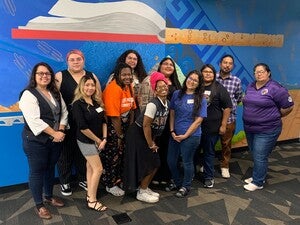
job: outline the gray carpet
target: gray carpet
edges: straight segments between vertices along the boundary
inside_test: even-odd
[[[19,224],[25,225],[42,224],[91,224],[112,225],[117,224],[112,216],[121,213],[127,213],[132,221],[124,224],[132,225],[165,224],[171,225],[192,224],[210,224],[215,225],[224,224],[239,225],[268,224],[272,225],[295,224],[300,224],[300,187],[299,183],[300,175],[300,143],[296,141],[292,143],[279,144],[270,156],[268,176],[264,189],[253,192],[247,192],[243,190],[243,184],[242,180],[251,174],[252,167],[251,155],[246,151],[234,152],[232,158],[230,166],[231,170],[231,178],[227,180],[221,178],[218,168],[218,162],[216,158],[216,175],[214,189],[205,189],[200,181],[201,175],[197,174],[193,182],[193,188],[188,197],[181,199],[175,197],[173,193],[164,192],[160,186],[156,188],[161,195],[160,203],[152,204],[143,203],[135,200],[134,196],[115,197],[106,193],[101,186],[99,192],[100,200],[110,208],[105,213],[99,213],[85,208],[85,192],[76,187],[71,197],[62,197],[59,191],[59,185],[55,185],[55,194],[61,197],[66,204],[63,208],[48,207],[53,215],[51,220],[41,220],[34,211],[34,202],[28,189],[19,185],[6,188],[0,188],[0,224],[14,225]]]

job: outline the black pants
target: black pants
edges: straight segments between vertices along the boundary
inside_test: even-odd
[[[76,178],[80,181],[86,181],[86,160],[82,154],[77,144],[76,139],[76,129],[71,129],[67,131],[65,138],[63,142],[63,146],[61,154],[59,159],[57,163],[58,170],[60,182],[62,184],[70,183],[72,180],[72,176],[74,171]]]

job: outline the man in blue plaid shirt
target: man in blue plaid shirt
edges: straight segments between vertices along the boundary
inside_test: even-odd
[[[226,131],[224,135],[221,135],[222,157],[220,166],[221,168],[221,174],[223,178],[230,178],[229,167],[229,163],[231,156],[231,143],[233,136],[235,132],[236,124],[236,113],[237,105],[241,102],[242,98],[242,93],[241,80],[237,77],[231,74],[234,67],[234,59],[232,55],[227,55],[222,56],[219,65],[221,70],[217,74],[216,80],[224,86],[228,91],[231,98],[233,107],[229,118],[227,122]]]

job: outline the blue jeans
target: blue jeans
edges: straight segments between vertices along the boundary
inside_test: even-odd
[[[202,144],[203,149],[204,163],[203,161],[204,173],[204,178],[205,180],[209,180],[214,179],[214,168],[215,150],[215,145],[219,138],[219,134],[202,134],[202,140],[203,146]]]
[[[34,201],[36,205],[43,203],[43,190],[45,197],[50,198],[53,196],[53,188],[55,176],[55,165],[59,157],[61,152],[61,148],[62,144],[53,142],[49,139],[45,144],[34,141],[28,140],[26,136],[23,133],[23,145],[24,151],[28,161],[29,169],[29,187],[31,191]]]
[[[261,133],[250,133],[246,132],[246,136],[248,144],[249,150],[251,151],[253,158],[254,163],[252,176],[253,180],[252,183],[258,186],[263,186],[263,184],[266,178],[268,167],[268,158],[275,146],[282,129],[282,127],[278,127],[273,131]]]
[[[194,162],[193,164],[194,155],[200,142],[200,137],[192,136],[180,142],[175,141],[172,137],[170,139],[168,149],[168,154],[167,159],[168,165],[170,169],[172,178],[177,187],[184,187],[188,190],[190,190],[193,177],[194,177]],[[179,158],[181,155],[183,166],[183,176],[182,178],[178,164]]]

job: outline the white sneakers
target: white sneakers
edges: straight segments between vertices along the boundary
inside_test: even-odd
[[[125,194],[124,189],[123,191],[120,187],[116,186],[111,187],[113,188],[106,187],[106,191],[112,194],[113,195],[118,197],[119,196],[123,196]]]
[[[159,201],[159,193],[154,192],[149,188],[145,189],[141,189],[141,187],[137,192],[136,199],[137,197],[137,200],[149,203],[155,203]]]
[[[243,181],[247,184],[245,186],[244,184],[244,189],[248,191],[252,191],[259,190],[263,189],[263,186],[258,186],[252,183],[253,179],[252,177],[246,179]]]
[[[145,190],[148,194],[159,198],[160,196],[160,194],[156,192],[152,191],[149,187],[146,189]]]
[[[222,177],[227,179],[231,177],[230,176],[229,169],[227,168],[221,168],[221,173]]]
[[[252,191],[259,190],[263,189],[263,186],[258,186],[252,183],[251,183],[244,185],[244,189],[248,191]]]
[[[250,184],[253,180],[253,178],[251,177],[246,179],[243,181],[247,184]]]

